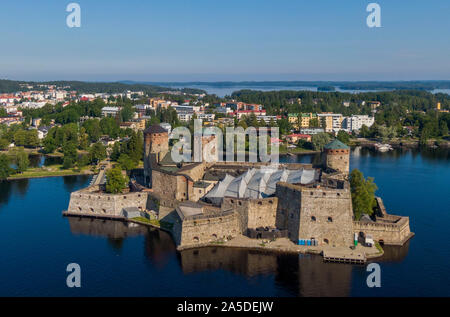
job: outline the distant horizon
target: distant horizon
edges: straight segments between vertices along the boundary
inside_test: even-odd
[[[189,84],[196,83],[201,84],[224,83],[232,83],[236,84],[243,83],[391,83],[436,82],[450,82],[450,79],[418,79],[392,80],[388,79],[384,80],[330,80],[326,79],[310,80],[296,80],[292,79],[280,80],[271,79],[263,80],[265,79],[257,80],[139,80],[127,79],[109,80],[95,79],[91,80],[87,79],[86,80],[80,79],[45,79],[41,80],[27,79],[0,78],[0,80],[5,80],[21,82],[75,82],[98,83],[123,83],[156,84],[160,83],[177,84]]]

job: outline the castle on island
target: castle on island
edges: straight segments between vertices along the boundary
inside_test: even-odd
[[[171,158],[168,132],[159,125],[154,125],[144,131],[144,168],[140,176],[130,183],[130,189],[121,194],[107,194],[99,184],[72,193],[66,215],[96,217],[122,220],[137,218],[154,219],[166,225],[179,249],[208,245],[231,240],[240,236],[245,236],[252,239],[265,239],[286,238],[296,245],[349,247],[354,244],[355,236],[371,235],[375,241],[388,245],[402,245],[412,236],[408,217],[387,214],[381,198],[377,198],[376,212],[370,217],[366,216],[358,221],[354,220],[350,187],[348,179],[350,148],[336,139],[324,147],[323,161],[319,164],[280,163],[275,167],[267,163],[233,162],[220,161],[188,163],[175,163]],[[215,138],[202,136],[202,146],[210,146]]]

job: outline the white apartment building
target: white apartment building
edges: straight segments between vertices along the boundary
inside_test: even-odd
[[[256,117],[259,122],[262,120],[267,124],[269,124],[273,119],[273,122],[277,123],[277,116],[270,116],[264,115],[260,115]]]
[[[194,114],[195,113],[189,113],[185,112],[183,113],[177,113],[178,119],[183,122],[189,122],[192,118]]]
[[[370,127],[374,124],[375,120],[375,118],[367,115],[354,115],[350,117],[346,117],[343,122],[343,126],[347,131],[351,132],[355,131],[359,131],[363,125]]]
[[[118,107],[103,107],[102,110],[102,116],[106,117],[107,116],[115,117],[115,116],[119,114],[120,110],[120,108]]]
[[[205,114],[197,114],[197,118],[203,120],[211,122],[212,121],[215,119],[215,114],[209,114],[203,113]]]
[[[185,112],[194,113],[198,113],[201,109],[201,107],[199,106],[181,105],[176,105],[172,107],[177,111],[175,112],[180,113]]]
[[[33,109],[38,109],[43,107],[48,103],[46,102],[24,102],[18,105],[18,106],[22,108]]]

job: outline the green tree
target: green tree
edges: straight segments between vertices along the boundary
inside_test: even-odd
[[[311,138],[311,142],[314,150],[317,151],[322,151],[325,145],[329,143],[330,141],[330,135],[327,133],[320,133],[313,135]]]
[[[64,160],[63,161],[63,169],[67,169],[72,168],[77,160],[77,147],[75,143],[73,142],[67,142],[63,147]]]
[[[447,124],[447,122],[443,120],[442,120],[440,124],[440,131],[441,137],[442,135],[444,137],[448,135],[449,130]]]
[[[128,182],[128,178],[122,174],[122,170],[118,167],[116,167],[106,172],[107,173],[106,192],[115,194],[120,193],[127,187]]]
[[[80,128],[79,137],[79,148],[82,150],[87,150],[89,147],[90,142],[88,134],[86,133],[86,129],[83,127]]]
[[[337,139],[343,143],[347,145],[349,145],[350,141],[350,135],[346,132],[342,130],[340,130],[337,135]]]
[[[77,166],[80,168],[87,166],[90,162],[90,158],[89,155],[80,155],[77,159]]]
[[[106,158],[107,157],[106,148],[102,143],[98,142],[91,146],[89,150],[90,156],[91,161],[94,162],[96,161],[99,162]]]
[[[10,144],[8,140],[1,138],[0,141],[0,150],[7,150]]]
[[[16,149],[14,155],[15,159],[16,169],[18,173],[22,173],[28,169],[30,163],[29,159],[29,155],[25,151],[23,148],[18,148],[20,149]]]
[[[10,166],[10,161],[9,157],[5,154],[0,154],[0,181],[7,179],[13,172],[13,170]]]
[[[376,206],[375,193],[378,188],[374,182],[373,178],[369,177],[365,180],[363,173],[357,169],[354,169],[350,174],[350,181],[352,201],[354,215],[356,220],[359,220],[362,215],[365,214],[372,215],[374,207]]]
[[[14,135],[14,142],[16,146],[25,146],[26,144],[26,142],[27,134],[25,130],[18,130]]]
[[[119,142],[115,142],[112,148],[112,153],[111,151],[110,157],[112,161],[117,161],[119,158],[121,154],[121,147]]]
[[[56,141],[52,136],[50,133],[44,138],[43,143],[43,152],[46,154],[53,153],[58,147]]]
[[[122,154],[121,154],[118,160],[118,162],[123,170],[130,171],[135,168],[136,168],[137,165],[135,161],[126,154],[124,153]]]
[[[369,128],[365,125],[362,125],[362,126],[359,132],[360,137],[365,138],[371,137],[370,136],[370,132]]]
[[[25,143],[26,146],[31,148],[35,148],[39,146],[40,145],[40,141],[38,135],[38,131],[35,129],[34,129],[26,132]]]

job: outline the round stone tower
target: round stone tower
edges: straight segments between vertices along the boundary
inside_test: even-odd
[[[349,164],[350,148],[346,145],[337,139],[324,146],[325,156],[325,167],[331,169],[347,174],[349,173]]]
[[[147,185],[151,185],[151,171],[164,157],[168,153],[169,149],[169,142],[168,131],[163,128],[159,125],[152,125],[144,131],[144,170],[145,180]]]

